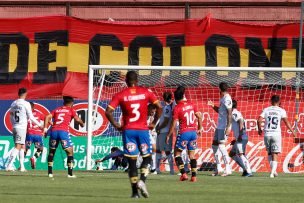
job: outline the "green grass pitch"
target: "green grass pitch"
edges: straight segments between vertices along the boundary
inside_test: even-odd
[[[48,178],[45,171],[28,171],[27,173],[15,172],[8,172],[0,171],[0,202],[6,203],[17,202],[28,203],[26,202],[57,203],[62,202],[67,203],[114,202],[118,203],[123,202],[172,202],[176,203],[181,202],[205,202],[212,203],[219,202],[224,203],[224,202],[269,203],[274,202],[279,203],[304,202],[304,174],[280,174],[280,176],[274,179],[270,179],[266,173],[259,173],[251,178],[242,178],[239,173],[235,173],[231,176],[227,177],[212,177],[209,173],[203,172],[199,172],[198,177],[198,182],[192,183],[188,181],[184,182],[179,182],[179,176],[166,174],[162,175],[149,175],[147,185],[151,197],[147,199],[142,198],[135,200],[130,198],[131,192],[129,181],[126,173],[122,172],[98,171],[75,171],[77,179],[68,179],[65,171],[54,171],[54,179]]]

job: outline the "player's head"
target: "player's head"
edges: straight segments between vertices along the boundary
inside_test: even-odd
[[[227,83],[225,82],[221,82],[219,85],[220,92],[227,92],[229,87]]]
[[[27,89],[25,88],[21,88],[18,90],[18,94],[19,98],[25,98],[27,94]]]
[[[183,100],[184,96],[184,90],[178,89],[176,89],[174,93],[174,97],[176,102],[178,103],[179,101]]]
[[[112,147],[111,149],[111,153],[115,152],[116,151],[120,149],[117,147]]]
[[[237,108],[237,101],[233,99],[232,102],[232,108],[235,109]]]
[[[137,84],[138,80],[138,74],[134,71],[128,71],[126,75],[126,83],[128,87],[135,86]]]
[[[172,93],[170,92],[164,92],[163,94],[163,98],[165,102],[170,103],[172,102]]]
[[[148,115],[150,116],[154,115],[154,114],[156,111],[156,106],[152,104],[149,104],[148,107]]]
[[[274,105],[279,105],[280,103],[280,97],[277,95],[273,95],[271,98],[271,104]]]
[[[29,102],[31,106],[32,111],[34,108],[34,102]]]
[[[185,87],[180,85],[181,86],[178,86],[176,90],[181,91],[184,95],[185,93],[186,88]]]
[[[63,96],[63,102],[64,100],[63,104],[66,106],[72,106],[74,102],[74,101],[73,97],[67,96]]]

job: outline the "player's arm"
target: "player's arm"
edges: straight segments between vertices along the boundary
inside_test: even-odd
[[[198,122],[198,126],[197,133],[200,137],[201,134],[202,128],[202,116],[201,112],[196,112],[195,115],[197,119]]]
[[[285,117],[281,119],[283,120],[283,121],[287,127],[292,133],[295,138],[296,136],[296,132],[293,130],[291,125],[288,119],[286,118],[288,117]]]
[[[113,113],[115,109],[113,107],[109,106],[108,106],[105,113],[106,116],[109,121],[114,127],[115,128],[120,131],[121,130],[121,126],[116,122],[114,118]]]
[[[76,122],[82,127],[84,127],[84,123],[82,119],[80,118],[78,118],[80,117],[76,115],[73,117]]]
[[[232,108],[227,108],[227,121],[225,134],[228,135],[229,135],[231,131],[232,119]]]
[[[41,128],[39,129],[43,129],[43,125],[34,117],[29,103],[28,102],[25,106],[26,113],[29,119],[35,124]]]
[[[166,142],[168,145],[170,137],[172,136],[174,131],[176,127],[176,125],[178,121],[178,119],[173,119],[171,123],[170,129],[169,132],[166,137]]]
[[[48,124],[51,123],[52,123],[51,120],[53,116],[52,114],[47,114],[49,115],[45,116],[44,122],[44,126],[43,130],[44,128],[45,138],[47,136],[46,133],[48,128]]]
[[[161,116],[162,112],[162,106],[160,102],[158,101],[157,101],[152,104],[154,104],[156,108],[156,112],[154,116],[153,122],[149,125],[149,129],[151,130],[154,129],[158,121]]]
[[[257,121],[258,130],[258,134],[261,135],[262,135],[262,124],[264,117],[260,116],[259,117]]]
[[[214,111],[216,111],[218,114],[219,108],[219,107],[214,104],[210,99],[207,104],[207,105],[212,107]]]

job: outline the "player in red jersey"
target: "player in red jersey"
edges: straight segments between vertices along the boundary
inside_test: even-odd
[[[49,147],[50,149],[48,157],[48,176],[53,178],[53,172],[52,172],[54,156],[59,143],[60,142],[67,155],[68,177],[70,178],[74,178],[73,171],[73,144],[70,137],[69,132],[69,126],[72,119],[73,119],[83,127],[85,123],[77,116],[76,111],[72,108],[74,102],[73,98],[68,96],[63,96],[64,105],[55,109],[50,114],[46,116],[44,126],[46,132],[47,125],[53,117],[53,125],[51,131],[49,143]]]
[[[196,182],[197,161],[194,156],[195,149],[197,148],[197,135],[201,136],[202,122],[202,118],[201,114],[192,103],[187,101],[184,97],[184,91],[179,90],[179,87],[174,93],[175,100],[178,104],[174,107],[173,114],[173,118],[171,127],[166,139],[167,143],[168,142],[176,128],[177,122],[179,122],[180,126],[180,134],[177,138],[174,151],[175,161],[180,171],[181,175],[180,180],[183,181],[188,180],[188,176],[184,169],[184,164],[181,155],[182,151],[187,148],[188,149],[188,153],[190,160],[191,169],[192,173],[191,181]]]
[[[106,110],[106,116],[110,122],[117,130],[122,131],[124,154],[127,157],[129,165],[129,174],[132,190],[132,198],[139,198],[138,189],[140,190],[142,195],[146,198],[148,197],[148,192],[145,183],[149,170],[149,166],[151,163],[151,146],[149,134],[149,129],[154,129],[155,125],[162,113],[162,106],[152,91],[146,88],[137,86],[138,80],[138,74],[134,71],[129,71],[126,76],[126,81],[128,88],[125,89],[113,96],[112,100]],[[157,109],[153,122],[149,126],[147,125],[148,109],[147,107],[149,103],[153,103]],[[122,111],[124,127],[120,125],[114,120],[113,113],[117,106],[120,106]],[[143,160],[140,168],[141,170],[140,180],[138,182],[138,174],[136,165],[137,157],[139,152],[143,158]]]
[[[26,140],[26,144],[25,155],[26,155],[28,150],[31,146],[33,142],[34,143],[36,150],[35,155],[30,158],[31,164],[31,168],[34,169],[35,169],[36,165],[36,161],[40,156],[43,151],[43,146],[44,148],[42,136],[43,136],[44,133],[43,132],[37,125],[33,124],[31,120],[28,121]],[[34,109],[34,104],[35,103],[31,102],[30,103],[33,115],[39,123],[40,123],[44,122],[45,116],[45,115]]]

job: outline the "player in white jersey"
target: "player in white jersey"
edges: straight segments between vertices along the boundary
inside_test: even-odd
[[[264,141],[268,155],[268,159],[271,169],[270,178],[273,178],[277,176],[277,171],[276,173],[277,166],[278,154],[281,153],[282,144],[281,125],[281,120],[283,120],[288,129],[292,132],[295,138],[296,134],[293,130],[287,118],[286,111],[280,107],[280,97],[277,95],[273,95],[271,98],[271,106],[264,109],[262,113],[259,117],[257,122],[258,126],[258,134],[262,136],[262,125],[263,119],[265,119],[264,130]]]
[[[233,146],[229,154],[229,155],[243,170],[243,176],[247,177],[251,177],[252,175],[250,164],[246,156],[245,155],[246,147],[248,140],[248,135],[246,134],[246,130],[245,121],[241,113],[237,109],[237,102],[236,100],[232,100],[232,110],[233,108],[232,115],[232,129],[235,139],[231,143]]]
[[[149,130],[150,139],[152,147],[152,160],[151,169],[151,173],[155,172],[156,168],[156,144],[157,134],[155,128],[151,130]],[[155,116],[156,110],[156,106],[152,104],[149,104],[148,107],[148,117],[147,124],[150,125],[153,121]]]
[[[162,157],[162,152],[165,152],[170,168],[170,174],[173,175],[174,173],[174,167],[172,151],[172,136],[170,139],[168,145],[166,142],[166,137],[169,131],[170,131],[170,127],[172,119],[172,93],[168,92],[163,92],[163,97],[165,104],[163,107],[163,112],[160,118],[159,124],[156,128],[158,133],[157,139],[156,150],[156,172],[160,174],[160,164]]]
[[[218,175],[220,171],[221,165],[219,158],[220,153],[221,153],[223,161],[225,165],[225,173],[221,176],[226,176],[231,174],[231,167],[229,164],[230,160],[225,144],[227,140],[227,138],[231,132],[232,116],[232,101],[231,97],[227,91],[228,91],[228,84],[224,82],[219,83],[220,95],[220,106],[215,106],[213,102],[212,101],[208,101],[208,105],[212,107],[218,114],[218,121],[213,140],[212,147],[217,167],[215,173],[212,175],[214,176]]]
[[[31,121],[42,129],[43,129],[43,125],[36,120],[32,113],[31,106],[29,102],[25,101],[25,99],[27,95],[27,90],[24,88],[19,88],[18,93],[19,99],[15,100],[11,105],[10,110],[10,118],[13,128],[13,135],[14,139],[15,147],[11,152],[6,169],[8,171],[14,171],[13,164],[17,155],[19,154],[20,170],[22,172],[26,171],[24,165],[24,156],[25,142],[27,131],[28,120],[32,120]]]

